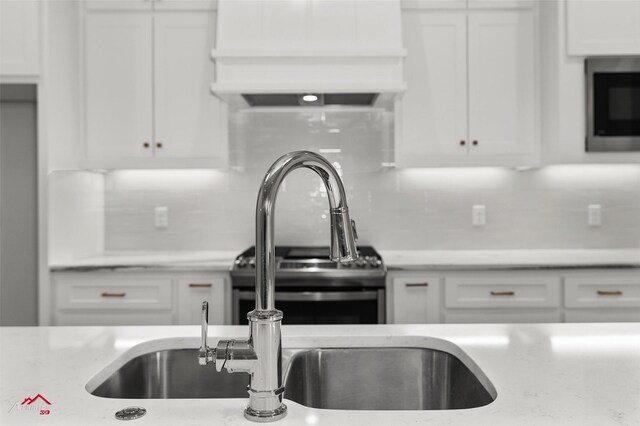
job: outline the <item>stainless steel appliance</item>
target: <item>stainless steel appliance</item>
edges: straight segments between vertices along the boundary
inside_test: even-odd
[[[590,152],[605,152],[640,151],[640,57],[621,57],[616,58],[587,58],[585,67],[587,86],[587,126],[586,149]]]
[[[347,263],[336,263],[329,260],[329,251],[327,247],[300,247],[282,246],[275,249],[276,263],[275,299],[277,309],[284,311],[286,315],[283,320],[283,324],[369,324],[385,322],[385,287],[386,269],[381,257],[371,246],[358,246],[358,257],[355,261]],[[233,324],[247,324],[246,314],[253,309],[255,298],[255,249],[251,247],[237,257],[231,272],[233,295]]]

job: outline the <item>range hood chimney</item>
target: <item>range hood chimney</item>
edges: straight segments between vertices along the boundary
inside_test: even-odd
[[[211,51],[216,66],[215,81],[210,87],[214,94],[235,107],[258,106],[302,106],[347,105],[389,107],[406,88],[403,78],[403,67],[406,51],[402,46],[400,0],[219,0],[216,48]]]

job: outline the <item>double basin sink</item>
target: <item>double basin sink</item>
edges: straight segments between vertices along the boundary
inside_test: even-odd
[[[348,348],[283,349],[283,379],[285,387],[284,398],[311,408],[357,410],[442,410],[480,407],[491,403],[496,397],[495,389],[473,361],[467,359],[463,362],[453,354],[436,349],[407,347],[362,347]],[[249,374],[217,372],[213,364],[199,366],[197,349],[166,349],[143,354],[132,358],[96,386],[86,386],[89,392],[97,397],[134,399],[201,398],[246,398]]]

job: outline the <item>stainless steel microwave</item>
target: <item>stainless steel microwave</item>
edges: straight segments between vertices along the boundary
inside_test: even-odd
[[[591,152],[607,152],[640,151],[640,57],[611,57],[607,58],[588,58],[585,65],[587,86],[587,124],[586,151]]]

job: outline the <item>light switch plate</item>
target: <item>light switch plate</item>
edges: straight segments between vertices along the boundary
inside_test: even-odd
[[[168,207],[155,207],[155,227],[158,229],[164,229],[168,227]]]
[[[481,227],[486,225],[486,205],[473,205],[472,210],[472,222],[473,226]]]
[[[588,225],[592,227],[597,227],[602,225],[602,209],[600,204],[590,204],[588,207]]]

